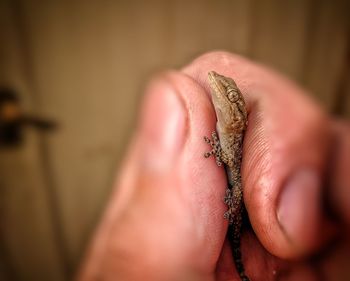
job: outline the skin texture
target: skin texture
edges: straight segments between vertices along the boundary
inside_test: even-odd
[[[244,188],[244,200],[251,225],[243,227],[242,242],[243,262],[248,276],[253,280],[321,280],[347,280],[350,259],[349,232],[349,166],[350,130],[347,122],[339,122],[326,114],[309,98],[307,93],[280,75],[238,56],[223,52],[214,52],[201,56],[179,71],[166,72],[155,77],[146,89],[138,124],[117,178],[114,191],[89,248],[77,278],[83,280],[240,280],[233,263],[229,244],[226,238],[228,222],[221,218],[227,208],[222,201],[227,185],[224,169],[217,167],[216,162],[203,158],[203,152],[208,150],[208,146],[201,137],[209,134],[215,129],[216,115],[211,103],[207,73],[213,69],[224,76],[233,77],[245,98],[249,124],[244,138],[242,170],[242,181]]]
[[[224,162],[228,178],[229,185],[226,191],[224,201],[228,208],[223,217],[229,221],[228,238],[230,240],[234,262],[238,273],[242,281],[250,281],[245,273],[240,246],[242,223],[242,218],[244,206],[243,197],[243,190],[241,180],[242,149],[244,134],[247,127],[248,119],[244,98],[233,79],[220,75],[213,71],[208,72],[208,78],[211,89],[211,94],[213,103],[217,118],[216,129],[219,137],[217,137],[216,132],[212,132],[212,141],[206,137],[203,139],[212,146],[212,151],[205,154],[206,158],[215,154],[216,162],[220,167]]]

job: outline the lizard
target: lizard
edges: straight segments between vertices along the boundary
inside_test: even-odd
[[[241,280],[246,281],[250,280],[246,274],[242,260],[240,246],[242,222],[242,216],[244,208],[243,197],[243,192],[241,180],[241,168],[243,139],[248,123],[248,116],[243,96],[233,79],[223,76],[211,70],[208,74],[209,85],[211,89],[211,95],[217,119],[216,130],[211,134],[212,138],[204,137],[205,142],[209,143],[213,147],[211,151],[204,154],[206,158],[213,156],[216,158],[216,162],[219,167],[224,164],[226,171],[229,185],[225,193],[224,201],[228,208],[223,217],[228,220],[229,224],[228,231],[228,236],[231,246],[234,263]]]

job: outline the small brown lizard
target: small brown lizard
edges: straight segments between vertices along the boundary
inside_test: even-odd
[[[228,219],[229,223],[228,236],[230,241],[235,265],[241,280],[246,281],[250,279],[246,276],[241,257],[240,242],[242,223],[242,215],[244,207],[243,198],[243,192],[241,178],[242,143],[247,124],[247,113],[244,99],[241,93],[233,79],[220,75],[211,70],[208,75],[213,103],[217,118],[216,129],[212,134],[212,139],[204,137],[205,141],[211,145],[212,150],[204,155],[207,158],[214,154],[218,166],[225,165],[229,184],[224,201],[228,206],[228,210],[224,213],[224,218]]]

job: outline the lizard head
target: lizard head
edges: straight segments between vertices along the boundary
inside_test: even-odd
[[[220,75],[213,71],[208,72],[208,78],[211,89],[211,94],[213,103],[216,113],[218,121],[217,126],[220,126],[220,130],[227,133],[236,132],[239,130],[244,130],[246,126],[247,114],[244,99],[241,93],[233,79]]]

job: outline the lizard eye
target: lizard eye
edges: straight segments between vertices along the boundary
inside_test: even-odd
[[[238,96],[236,92],[234,90],[230,90],[232,91],[229,91],[228,95],[228,99],[232,102],[236,102],[238,100]]]

